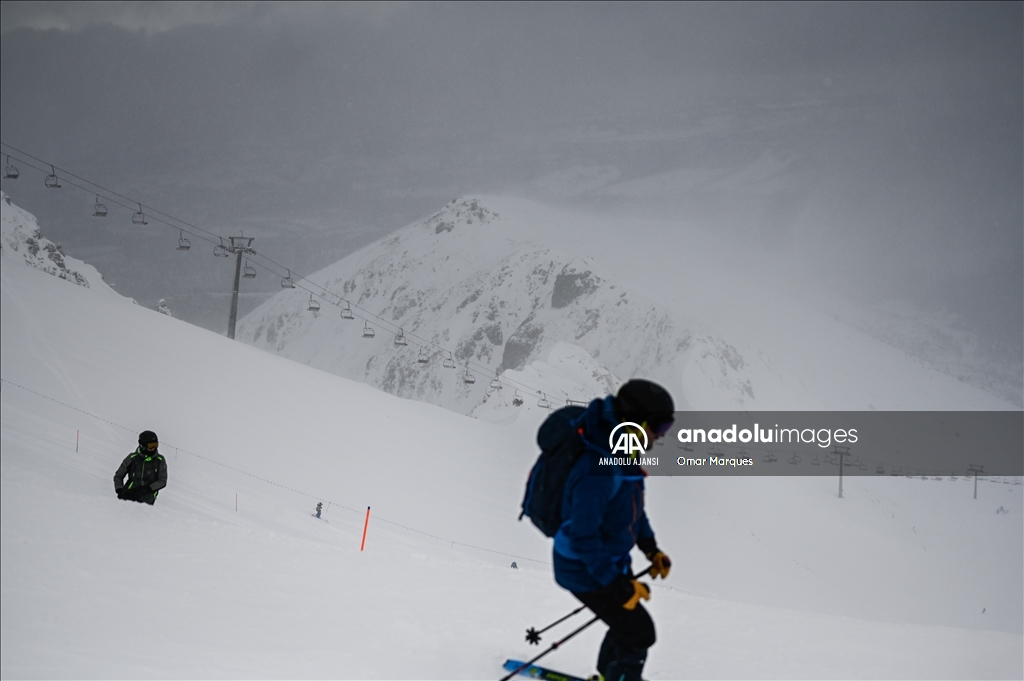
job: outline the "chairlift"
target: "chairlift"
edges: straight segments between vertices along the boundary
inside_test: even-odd
[[[94,210],[93,217],[105,217],[108,215],[108,211],[107,207],[103,204],[99,202],[99,197],[97,194],[94,206]]]
[[[348,301],[344,301],[344,307],[340,310],[340,315],[342,319],[351,320],[355,318]]]
[[[470,371],[468,367],[467,367],[466,371],[463,376],[463,382],[466,384],[475,384],[476,380],[472,373]]]
[[[394,346],[407,346],[408,344],[407,339],[405,338],[403,329],[400,328],[398,334],[394,338]]]
[[[281,283],[281,288],[295,288],[295,284],[290,274],[290,268],[286,277],[282,278]]]
[[[546,394],[542,393],[542,397],[538,401],[538,406],[547,409],[551,410],[551,404],[546,397]]]
[[[319,301],[315,300],[311,292],[308,303],[308,311],[315,312],[319,311],[321,307]]]
[[[375,338],[375,332],[373,328],[369,326],[367,321],[364,320],[364,328],[362,334],[362,338]]]
[[[215,257],[230,257],[230,251],[223,245],[223,241],[221,238],[221,243],[215,246],[214,251]]]
[[[142,210],[141,204],[137,204],[139,205],[139,211],[135,212],[132,217],[132,223],[138,225],[144,225],[148,224],[146,221],[145,216]],[[225,257],[227,257],[228,253],[225,253]]]
[[[761,457],[761,461],[765,463],[771,462],[770,461],[770,453],[766,453]]]
[[[57,175],[56,175],[54,167],[51,164],[51,174],[47,175],[44,181],[45,188],[61,188]]]
[[[880,475],[884,474],[885,471],[883,463],[879,463],[876,468],[875,472]]]
[[[455,369],[456,367],[455,363],[450,352],[448,355],[443,361],[443,367],[451,369]]]
[[[183,231],[179,231],[179,238],[177,248],[177,250],[182,251],[186,251],[190,250],[191,245],[189,240],[183,236]]]
[[[768,463],[774,463],[778,461],[778,456],[773,452],[769,451],[768,459]]]
[[[7,157],[7,163],[5,169],[4,179],[18,179],[20,173],[17,167],[11,163],[9,155]]]
[[[493,390],[502,390],[502,385],[499,379],[498,373],[496,370],[495,378],[489,382],[489,388]]]
[[[429,355],[425,352],[425,348],[421,348],[418,354],[417,358],[417,362],[421,364],[425,364],[429,363]]]
[[[797,454],[795,453],[790,456],[788,460],[787,460],[789,464],[793,465],[797,465],[802,462],[802,458]]]
[[[518,391],[516,389],[512,400],[512,405],[515,407],[519,407],[523,405],[523,399],[518,395]]]
[[[256,269],[250,265],[247,259],[245,266],[243,269],[243,278],[255,278],[257,274]]]

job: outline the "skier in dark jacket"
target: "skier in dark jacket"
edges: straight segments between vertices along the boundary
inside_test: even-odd
[[[155,432],[146,430],[139,434],[139,447],[125,458],[115,473],[113,478],[116,493],[119,499],[135,501],[153,505],[160,489],[167,485],[167,468],[165,460],[158,452],[159,441]]]
[[[563,523],[555,536],[553,558],[556,583],[571,592],[609,626],[599,652],[597,669],[607,681],[639,681],[649,647],[655,643],[654,623],[639,600],[649,600],[650,594],[648,586],[632,577],[630,550],[637,545],[652,563],[650,576],[666,578],[672,563],[658,547],[644,510],[644,470],[638,465],[615,466],[611,475],[592,475],[592,459],[611,456],[610,435],[620,423],[633,422],[646,432],[649,447],[671,427],[674,408],[671,396],[655,383],[635,378],[621,387],[617,395],[595,400],[572,425],[585,446],[582,455],[571,470],[565,485],[562,510]],[[644,434],[635,431],[642,443]]]

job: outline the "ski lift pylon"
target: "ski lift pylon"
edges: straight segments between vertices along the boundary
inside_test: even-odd
[[[7,163],[5,169],[4,179],[18,179],[20,173],[17,167],[11,163],[9,155],[7,157]]]
[[[108,211],[107,207],[103,204],[99,202],[99,197],[97,194],[94,206],[94,210],[93,217],[105,217],[108,215]]]
[[[182,251],[186,251],[190,250],[190,240],[183,236],[183,231],[180,230],[178,243],[177,250]]]
[[[61,185],[59,184],[59,180],[55,172],[53,165],[51,163],[51,174],[47,175],[44,181],[45,188],[61,188]]]

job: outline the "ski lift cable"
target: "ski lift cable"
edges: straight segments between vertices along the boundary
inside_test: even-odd
[[[4,142],[0,142],[0,146],[3,146],[19,154],[49,166],[60,172],[60,178],[68,184],[93,194],[97,192],[70,181],[66,178],[73,178],[99,189],[104,198],[125,208],[131,208],[136,204],[145,206],[148,211],[147,218],[157,214],[210,236],[219,237],[219,235],[152,207],[96,183],[88,179],[56,166],[30,154],[14,147]],[[45,169],[37,168],[23,158],[14,157],[23,164],[45,173]],[[128,201],[129,205],[122,204],[112,198],[117,197]]]
[[[71,186],[102,199],[106,202],[136,213],[140,207],[149,209],[149,207],[136,201],[129,204],[102,192],[98,192],[69,179],[64,175],[60,175],[63,186]],[[211,238],[168,222],[147,212],[145,215],[147,219],[186,233],[193,237],[215,245],[220,242]],[[27,167],[38,171],[46,175],[50,174],[48,169],[39,167],[23,159],[16,157],[18,161]],[[219,236],[200,228],[196,228],[220,240]],[[179,220],[183,224],[189,224]],[[89,185],[93,183],[86,181]],[[92,185],[98,187],[100,185]]]

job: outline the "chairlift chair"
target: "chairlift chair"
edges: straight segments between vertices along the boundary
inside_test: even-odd
[[[364,320],[364,328],[362,334],[362,338],[375,338],[375,332],[373,328],[368,325],[368,323]]]
[[[472,373],[470,371],[468,366],[463,376],[463,382],[466,384],[475,384],[476,380]]]
[[[408,346],[407,340],[404,335],[404,331],[400,328],[399,332],[394,338],[394,346]]]
[[[308,303],[308,311],[315,312],[319,311],[321,307],[319,302],[313,298],[313,294],[311,292]]]
[[[94,206],[94,210],[93,217],[105,217],[108,215],[108,211],[107,207],[103,204],[99,202],[99,198],[97,194]]]
[[[142,210],[141,204],[137,204],[139,205],[139,210],[133,214],[132,219],[133,224],[140,225],[144,225],[148,224],[145,218],[144,212]],[[228,253],[225,253],[225,257],[227,257]]]
[[[515,407],[519,407],[523,405],[523,399],[518,395],[518,391],[516,389],[512,400],[512,405]]]
[[[290,288],[295,289],[295,284],[290,274],[290,270],[289,269],[286,277],[282,278],[281,283],[281,288]]]
[[[224,246],[222,240],[221,243],[215,246],[214,251],[215,257],[230,257],[230,251]]]
[[[340,315],[342,319],[351,320],[355,318],[348,301],[344,301],[345,305],[340,311]]]
[[[794,453],[789,457],[788,462],[789,464],[794,465],[800,464],[802,462],[802,458],[798,455]]]
[[[542,393],[542,397],[538,401],[538,406],[547,409],[551,410],[551,404],[547,398],[546,399],[546,394]]]
[[[425,352],[425,348],[421,348],[418,354],[417,358],[417,362],[421,364],[425,364],[429,363],[429,355]]]
[[[54,167],[51,164],[51,174],[47,175],[44,181],[45,188],[61,188],[57,175],[56,175]]]
[[[11,163],[9,155],[7,158],[7,163],[5,169],[4,179],[18,179],[20,173],[17,167]]]
[[[183,231],[180,231],[178,243],[177,250],[182,251],[186,251],[190,250],[190,240],[183,236]]]
[[[448,355],[443,361],[443,367],[451,369],[455,369],[456,367],[455,363],[450,353]]]
[[[250,265],[248,260],[246,260],[246,264],[243,270],[243,278],[255,278],[257,274],[256,269]]]
[[[879,463],[876,468],[875,472],[880,475],[884,474],[885,471],[883,463]]]
[[[489,384],[489,388],[493,390],[502,390],[502,385],[499,379],[499,376],[496,370],[495,378],[491,380]]]

